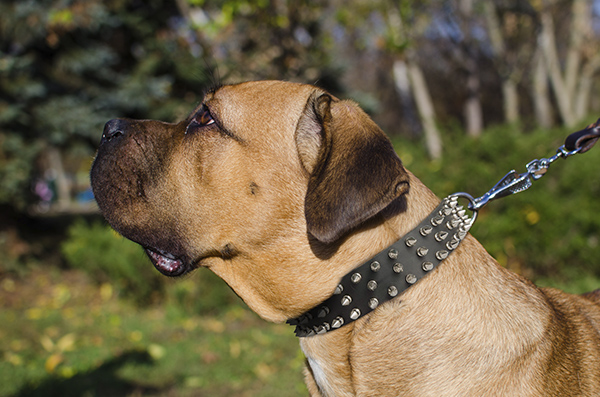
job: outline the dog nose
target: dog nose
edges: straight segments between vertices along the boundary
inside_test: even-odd
[[[125,121],[120,119],[114,119],[107,122],[104,127],[102,138],[102,143],[110,141],[120,136],[125,135],[126,128]]]

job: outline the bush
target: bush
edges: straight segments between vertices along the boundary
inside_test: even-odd
[[[83,270],[100,283],[109,282],[115,286],[124,295],[132,298],[139,303],[147,303],[163,295],[162,281],[160,275],[154,268],[140,246],[122,237],[108,227],[98,222],[89,224],[80,219],[69,228],[67,238],[60,248],[68,264],[73,268]]]
[[[76,222],[68,229],[68,236],[61,248],[65,259],[72,268],[83,270],[100,283],[106,282],[112,284],[125,296],[132,298],[141,305],[159,301],[166,303],[175,310],[190,314],[214,314],[240,301],[227,285],[211,272],[204,269],[200,269],[181,279],[173,280],[161,275],[153,266],[141,247],[119,235],[109,227],[99,222],[89,224],[81,220]]]
[[[242,302],[226,283],[213,273],[206,269],[199,269],[182,279],[178,279],[169,284],[166,289],[166,301],[170,310],[180,313],[187,314],[218,315],[226,312],[234,306],[239,306]]]

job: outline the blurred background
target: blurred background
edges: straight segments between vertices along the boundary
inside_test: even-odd
[[[3,0],[0,4],[0,350],[0,396],[307,396],[301,373],[303,358],[290,327],[260,321],[222,282],[204,270],[178,281],[160,277],[140,248],[112,232],[98,214],[87,176],[105,122],[113,117],[155,118],[173,122],[186,116],[201,99],[204,91],[218,84],[260,79],[280,79],[317,84],[339,97],[355,99],[391,137],[403,163],[441,197],[459,190],[480,196],[512,168],[522,173],[528,160],[551,156],[567,135],[600,118],[599,74],[600,64],[600,0],[320,0],[314,1],[250,0]],[[503,265],[544,285],[579,292],[600,288],[600,147],[589,152],[555,163],[550,172],[529,191],[488,205],[471,231]]]

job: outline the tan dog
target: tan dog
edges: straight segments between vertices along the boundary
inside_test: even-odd
[[[354,102],[339,100],[312,86],[266,80],[213,89],[185,121],[173,124],[156,121],[114,120],[107,123],[92,173],[94,193],[103,214],[117,231],[145,247],[156,267],[166,275],[177,276],[199,267],[207,267],[221,277],[254,311],[269,321],[281,322],[297,316],[330,297],[340,278],[409,232],[439,204],[439,199],[402,165],[384,134]],[[572,296],[556,290],[542,289],[501,267],[471,235],[435,271],[401,295],[354,322],[323,335],[299,338],[307,360],[306,380],[312,396],[600,396],[600,311],[597,296]]]

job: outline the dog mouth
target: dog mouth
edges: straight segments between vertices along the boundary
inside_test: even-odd
[[[165,276],[174,277],[180,276],[184,274],[188,269],[188,267],[183,259],[177,257],[167,252],[161,250],[149,248],[145,248],[146,252],[156,269]]]

